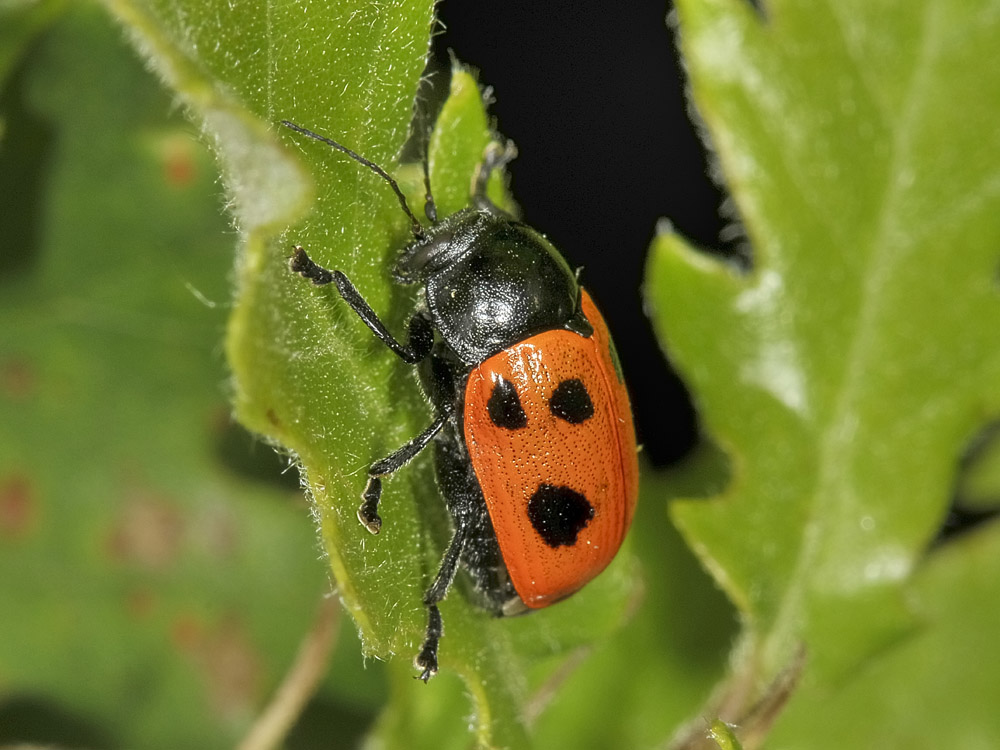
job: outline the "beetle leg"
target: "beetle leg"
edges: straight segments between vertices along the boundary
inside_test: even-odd
[[[505,165],[517,157],[517,148],[513,141],[507,140],[502,144],[492,141],[485,150],[482,161],[478,165],[473,177],[472,194],[475,203],[478,208],[501,214],[505,213],[491,202],[487,194],[487,186],[491,172]]]
[[[426,358],[430,352],[433,345],[433,329],[430,322],[425,316],[418,314],[412,317],[409,324],[407,343],[402,345],[397,341],[344,273],[337,270],[330,270],[316,264],[300,246],[296,246],[293,254],[289,261],[289,269],[312,281],[314,285],[319,286],[334,283],[340,295],[375,335],[381,341],[406,363],[415,364]]]
[[[362,494],[363,501],[358,511],[358,517],[362,524],[373,534],[377,534],[381,527],[381,519],[377,512],[377,507],[381,496],[382,488],[381,478],[398,470],[415,457],[436,435],[451,415],[451,408],[446,408],[441,410],[429,426],[417,436],[389,455],[371,464],[368,471],[368,482]]]
[[[415,660],[416,667],[422,671],[418,677],[426,683],[438,670],[437,654],[440,639],[443,634],[443,625],[438,603],[444,599],[456,573],[458,565],[468,537],[469,528],[467,524],[459,522],[442,560],[437,576],[425,594],[423,602],[428,609],[428,624],[423,645]]]

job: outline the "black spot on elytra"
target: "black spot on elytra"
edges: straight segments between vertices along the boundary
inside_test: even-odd
[[[573,378],[562,381],[553,392],[549,402],[550,410],[553,415],[572,424],[578,424],[590,418],[594,412],[594,407],[586,387],[581,380]]]
[[[578,535],[587,525],[594,515],[594,509],[585,496],[567,487],[541,484],[528,502],[528,516],[534,528],[546,544],[553,548],[561,546],[571,546],[576,543]]]
[[[492,393],[487,402],[487,407],[490,418],[496,426],[511,430],[523,428],[527,425],[527,417],[522,406],[517,392],[513,384],[499,376],[494,385]]]

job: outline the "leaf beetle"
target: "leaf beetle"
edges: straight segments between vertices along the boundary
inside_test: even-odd
[[[487,196],[488,176],[517,155],[512,144],[491,143],[473,177],[471,206],[438,221],[424,159],[427,227],[416,218],[396,180],[381,167],[331,139],[286,120],[280,124],[338,150],[379,175],[392,188],[411,224],[413,241],[400,252],[392,274],[398,284],[418,284],[418,306],[410,319],[405,343],[395,338],[344,273],[318,266],[301,247],[295,247],[289,269],[318,285],[334,284],[341,297],[380,341],[407,364],[418,366],[421,385],[434,408],[434,418],[426,429],[400,448],[371,464],[357,517],[375,535],[383,524],[378,512],[383,478],[397,471],[433,442],[436,476],[454,528],[438,572],[422,599],[429,617],[424,640],[414,662],[425,682],[438,671],[438,648],[444,630],[438,603],[445,597],[460,564],[468,571],[483,607],[500,617],[547,607],[577,591],[608,565],[621,545],[633,517],[638,489],[637,447],[628,396],[617,355],[602,316],[562,256],[544,236],[494,205]]]

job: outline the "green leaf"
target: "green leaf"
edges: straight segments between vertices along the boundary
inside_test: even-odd
[[[456,705],[460,676],[473,700],[475,735],[482,746],[526,746],[526,711],[534,689],[556,669],[566,654],[617,628],[636,582],[634,564],[626,553],[584,593],[550,611],[508,622],[495,620],[470,605],[461,582],[442,607],[446,631],[441,648],[441,673],[430,688],[413,683],[411,661],[423,638],[426,615],[421,596],[434,576],[451,528],[435,485],[428,457],[422,456],[384,485],[381,534],[373,539],[355,518],[368,465],[416,435],[432,418],[413,373],[382,346],[330,288],[316,289],[287,270],[292,245],[303,244],[319,264],[344,270],[391,329],[402,332],[414,301],[410,292],[392,284],[389,270],[396,254],[410,240],[409,224],[389,186],[368,170],[328,146],[275,126],[284,118],[331,137],[395,173],[419,209],[419,169],[395,166],[394,158],[401,153],[430,35],[432,2],[269,6],[265,14],[226,2],[149,2],[106,0],[159,73],[201,123],[217,151],[243,242],[238,270],[238,291],[227,340],[239,419],[297,458],[308,480],[313,509],[340,597],[358,624],[365,654],[391,660],[393,700],[377,731],[387,744],[440,747],[451,726],[458,745],[467,744],[467,705]],[[457,70],[430,145],[431,177],[442,215],[467,205],[473,171],[492,136],[477,83],[468,73]],[[512,208],[499,174],[489,188],[497,201]],[[444,724],[418,717],[450,717]]]
[[[432,132],[429,149],[429,163],[434,198],[439,211],[443,215],[454,213],[468,206],[471,189],[471,177],[482,158],[485,146],[497,137],[488,124],[482,93],[474,76],[458,68],[453,73],[448,97],[443,106]],[[516,207],[504,184],[504,172],[494,170],[488,186],[488,194],[495,204],[512,213],[516,212]]]
[[[1000,578],[1000,524],[994,523],[946,545],[918,567],[911,581],[910,600],[921,624],[913,637],[873,661],[851,681],[832,686],[808,681],[794,698],[769,739],[769,749],[796,748],[805,746],[818,750],[851,747],[963,748],[994,747],[1000,734],[1000,717],[994,709],[998,699],[995,665],[997,655],[996,634],[1000,628],[1000,601],[997,582]]]
[[[374,540],[355,518],[370,457],[383,456],[421,430],[433,418],[412,375],[385,350],[333,293],[319,293],[289,275],[282,265],[275,284],[293,287],[283,300],[243,298],[251,313],[273,319],[278,313],[287,317],[291,331],[310,326],[301,348],[317,350],[310,362],[261,350],[269,343],[245,336],[234,326],[239,357],[255,364],[253,378],[271,368],[284,383],[291,383],[292,414],[301,414],[292,432],[281,437],[295,447],[306,469],[340,593],[358,621],[367,653],[380,657],[403,656],[394,666],[394,700],[378,732],[388,746],[443,747],[449,723],[458,746],[466,743],[465,709],[456,705],[457,687],[440,684],[460,674],[475,704],[477,740],[484,746],[525,746],[525,714],[535,686],[556,667],[553,659],[616,627],[635,578],[627,555],[581,595],[551,611],[512,621],[499,621],[472,606],[459,590],[441,605],[447,634],[441,645],[441,673],[432,689],[414,691],[412,660],[423,638],[426,616],[421,597],[438,566],[450,529],[426,456],[418,460],[387,482],[382,506],[385,522],[379,537]],[[468,73],[456,68],[430,147],[429,159],[438,207],[443,215],[466,205],[473,173],[491,136],[478,85]],[[404,230],[388,238],[387,250],[378,252],[379,263],[349,272],[366,294],[387,285],[387,266],[406,241],[406,223],[389,192],[393,221]],[[388,316],[394,328],[402,331],[411,300],[403,298]],[[325,219],[337,228],[344,218],[338,210]],[[344,418],[345,409],[366,407],[372,410]],[[583,615],[596,606],[606,613],[602,618]],[[264,401],[282,423],[283,410]],[[513,205],[503,193],[495,193],[500,205]],[[330,155],[320,148],[317,158],[321,165]],[[346,267],[346,263],[322,259],[318,262]],[[304,421],[318,420],[310,431]],[[338,425],[335,432],[318,425]]]
[[[231,231],[220,212],[216,169],[194,133],[121,40],[120,31],[93,5],[77,4],[31,47],[2,95],[9,126],[0,153],[4,182],[0,228],[5,243],[0,271],[0,515],[0,746],[27,740],[66,747],[232,747],[273,690],[312,619],[326,584],[304,502],[293,486],[280,480],[281,462],[230,422],[220,341],[228,309]]]
[[[741,750],[742,746],[735,735],[733,728],[722,721],[718,719],[712,722],[710,729],[709,736],[716,744],[719,750]]]
[[[1000,100],[985,93],[1000,89],[1000,68],[983,64],[1000,38],[1000,4],[995,0],[924,0],[903,4],[785,0],[766,4],[763,16],[741,0],[683,0],[678,3],[682,43],[694,94],[753,249],[753,268],[747,274],[690,248],[677,236],[663,230],[653,245],[645,291],[667,352],[691,385],[706,428],[731,457],[731,485],[714,501],[678,503],[673,512],[682,532],[742,612],[748,629],[737,672],[762,687],[791,662],[800,642],[808,649],[808,679],[828,684],[847,679],[865,659],[909,636],[920,621],[909,598],[914,577],[949,503],[959,459],[969,441],[1000,409],[1000,296],[996,282],[1000,234],[1000,167],[984,155],[1000,151]],[[953,667],[952,676],[990,662],[985,658]],[[900,671],[898,690],[914,690]]]

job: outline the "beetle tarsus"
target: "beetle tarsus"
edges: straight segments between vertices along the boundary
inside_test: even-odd
[[[320,286],[328,284],[334,280],[334,276],[331,271],[320,266],[313,261],[301,246],[295,246],[293,254],[289,259],[289,267],[292,272],[296,273],[309,280],[316,286]]]
[[[358,518],[370,533],[377,534],[381,527],[381,519],[377,512],[382,492],[381,477],[395,472],[415,457],[434,437],[448,420],[452,410],[447,408],[441,410],[434,420],[423,432],[389,455],[371,464],[368,471],[368,482],[362,494],[362,504],[358,511]]]
[[[428,625],[425,640],[421,649],[414,662],[416,667],[422,671],[416,677],[426,683],[438,672],[438,663],[437,656],[440,638],[443,633],[443,625],[440,612],[436,604],[429,604],[428,609]]]
[[[377,512],[377,508],[381,495],[382,487],[380,478],[376,476],[370,476],[362,496],[363,502],[358,510],[358,517],[363,526],[372,534],[378,534],[381,528],[382,521]]]
[[[473,177],[472,188],[472,194],[475,204],[481,209],[497,213],[503,213],[489,198],[487,194],[487,187],[491,173],[507,164],[517,156],[517,148],[513,141],[507,140],[502,143],[493,140],[485,149],[482,160],[477,167]]]

